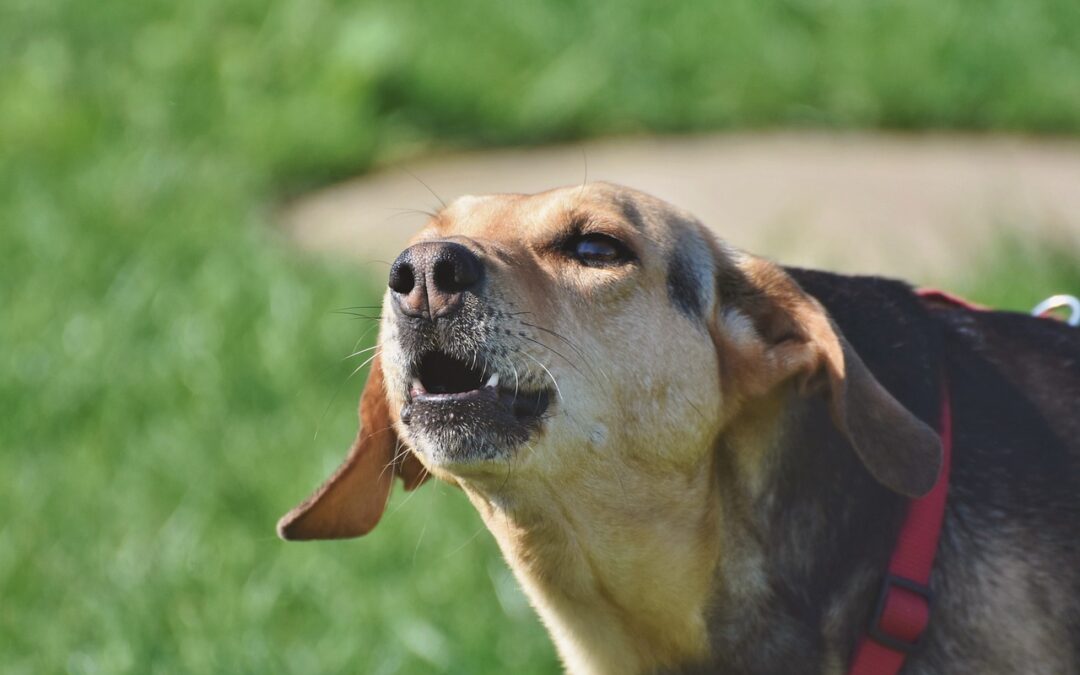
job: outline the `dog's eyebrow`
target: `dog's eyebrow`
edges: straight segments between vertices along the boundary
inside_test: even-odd
[[[693,320],[701,320],[704,314],[706,303],[707,282],[712,276],[711,266],[707,252],[707,245],[696,236],[690,233],[681,233],[668,262],[667,273],[667,287],[669,298],[677,309]]]
[[[625,219],[629,222],[640,232],[644,232],[644,219],[639,209],[632,199],[626,196],[618,196],[615,201]]]
[[[667,289],[670,300],[677,309],[694,321],[703,317],[707,301],[706,294],[711,283],[712,272],[711,257],[708,253],[707,243],[694,233],[695,225],[676,215],[671,215],[670,226],[680,233],[676,244],[668,261],[667,272]],[[646,222],[640,208],[632,197],[625,195],[617,195],[614,200],[622,215],[638,232],[644,234]]]

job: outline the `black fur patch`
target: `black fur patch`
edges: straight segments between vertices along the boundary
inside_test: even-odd
[[[680,245],[669,261],[667,272],[667,287],[669,296],[672,302],[679,310],[692,319],[701,319],[703,315],[705,302],[703,292],[696,277],[691,263],[682,251],[684,246]]]

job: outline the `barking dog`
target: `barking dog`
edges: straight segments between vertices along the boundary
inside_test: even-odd
[[[286,539],[352,538],[372,530],[383,512],[395,474],[412,490],[430,475],[460,487],[477,508],[549,631],[568,670],[575,673],[844,673],[866,628],[908,504],[935,485],[943,458],[937,426],[942,381],[949,383],[955,430],[948,501],[931,585],[937,600],[921,646],[907,659],[906,673],[1080,673],[1080,332],[1055,322],[996,312],[978,312],[922,299],[900,282],[783,268],[717,242],[692,216],[648,195],[604,183],[537,194],[463,197],[435,216],[391,267],[376,358],[360,404],[361,431],[342,467],[313,496],[281,519],[278,532]]]

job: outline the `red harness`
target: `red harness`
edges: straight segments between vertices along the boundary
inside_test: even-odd
[[[929,621],[932,596],[929,583],[943,521],[950,473],[952,448],[952,420],[950,394],[947,381],[943,379],[941,389],[941,403],[939,429],[943,452],[942,465],[937,482],[928,494],[910,502],[908,514],[900,530],[876,604],[868,633],[858,642],[849,675],[894,675],[900,671],[908,655],[918,647]],[[984,309],[942,291],[920,290],[919,295],[930,300],[976,309]]]
[[[929,582],[943,520],[951,465],[952,435],[951,403],[947,384],[943,380],[939,431],[943,451],[942,466],[937,482],[927,495],[911,501],[907,517],[902,526],[878,598],[868,635],[862,638],[856,650],[850,671],[850,675],[894,675],[900,671],[908,654],[918,647],[929,620],[932,597]]]
[[[952,444],[952,416],[948,380],[942,379],[939,430],[943,451],[942,469],[936,483],[928,494],[910,502],[907,518],[902,525],[877,601],[868,634],[862,638],[856,648],[849,675],[895,675],[901,670],[908,655],[918,648],[929,621],[932,598],[929,581],[943,522],[951,464]],[[989,309],[945,292],[932,289],[919,289],[917,294],[928,301],[979,311]],[[1046,312],[1036,311],[1036,316],[1046,316]]]

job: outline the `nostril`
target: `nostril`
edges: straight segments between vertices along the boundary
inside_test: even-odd
[[[457,293],[471,288],[479,281],[482,271],[482,265],[477,256],[463,246],[456,244],[450,244],[437,259],[432,270],[432,281],[437,289],[445,293]]]
[[[458,292],[463,289],[462,285],[458,280],[456,266],[452,260],[444,259],[436,262],[433,271],[433,280],[436,288],[444,292]]]
[[[411,264],[407,261],[398,259],[391,268],[390,272],[388,285],[392,291],[405,295],[409,294],[415,286],[415,278],[414,271]]]

